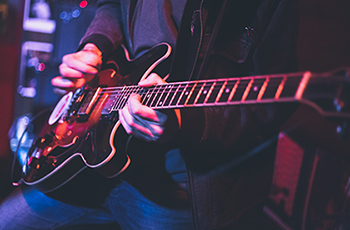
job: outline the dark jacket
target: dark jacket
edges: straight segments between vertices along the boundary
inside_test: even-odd
[[[254,206],[259,207],[262,201],[266,200],[269,195],[274,163],[275,148],[279,131],[279,127],[295,109],[295,105],[259,105],[255,106],[223,107],[204,108],[204,125],[199,120],[195,125],[192,118],[186,125],[186,120],[182,121],[185,127],[193,125],[189,130],[203,130],[202,135],[191,134],[184,139],[189,140],[192,148],[186,148],[186,155],[190,185],[190,194],[195,225],[199,229],[209,229],[226,228],[235,224],[242,213],[250,209],[255,210]],[[230,76],[243,76],[292,72],[297,70],[297,37],[298,25],[297,2],[293,0],[259,0],[237,1],[207,1],[202,1],[200,23],[192,22],[192,26],[201,26],[201,28],[191,28],[195,32],[190,37],[196,36],[196,30],[200,38],[191,38],[197,41],[198,48],[195,52],[194,68],[189,71],[185,70],[181,73],[177,67],[183,65],[182,59],[175,59],[175,71],[178,76],[183,74],[192,79],[222,78]],[[220,14],[222,4],[226,4],[223,14],[221,23],[215,29],[215,22]],[[177,46],[186,44],[180,39],[187,36],[180,33]],[[210,45],[211,31],[217,32],[215,40]],[[191,116],[200,117],[203,112],[198,109],[196,116],[191,109]],[[200,136],[201,139],[190,138]],[[241,228],[246,228],[242,222]],[[192,20],[197,20],[195,15]]]
[[[239,218],[256,210],[261,211],[261,205],[268,197],[274,164],[274,155],[280,126],[294,110],[295,106],[284,105],[255,105],[182,109],[182,128],[180,138],[182,143],[181,152],[186,160],[188,176],[190,200],[196,229],[232,229],[234,225],[244,227],[244,223],[239,223]],[[190,79],[203,79],[291,72],[296,71],[296,48],[298,24],[297,0],[250,0],[242,1],[202,0],[199,10],[191,10],[183,15],[192,22],[181,24],[174,60],[169,80],[174,81]],[[129,2],[121,0],[114,4],[114,12],[120,12],[119,16],[111,15],[115,20],[105,21],[105,29],[98,26],[105,15],[113,12],[108,1],[101,1],[101,6],[93,23],[82,42],[93,42],[99,46],[105,56],[124,41],[124,45],[131,47],[132,38],[121,37],[130,26],[120,22],[129,8]],[[148,47],[140,45],[130,48],[135,55]],[[179,4],[184,1],[164,1],[164,5]],[[160,42],[168,38],[158,37],[153,43]],[[169,12],[165,17],[173,18]],[[219,24],[215,22],[223,15]],[[174,33],[174,27],[168,30]],[[170,39],[169,43],[175,43]]]

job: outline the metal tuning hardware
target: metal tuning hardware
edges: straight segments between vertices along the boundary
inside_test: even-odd
[[[71,103],[67,112],[65,119],[67,121],[71,121],[76,119],[73,118],[79,118],[79,116],[78,112],[83,102],[84,100],[85,102],[85,97],[90,94],[90,90],[82,87],[76,90],[72,98]]]

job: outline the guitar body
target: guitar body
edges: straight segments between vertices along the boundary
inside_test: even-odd
[[[61,98],[29,150],[24,164],[22,168],[22,178],[25,184],[30,185],[43,192],[53,191],[66,183],[87,167],[95,169],[107,177],[115,177],[124,171],[130,165],[130,159],[127,154],[126,148],[129,136],[121,126],[118,120],[118,112],[105,109],[107,104],[114,102],[112,97],[121,96],[112,94],[108,87],[133,85],[153,71],[163,74],[167,71],[166,61],[170,59],[171,47],[164,43],[154,47],[135,60],[130,60],[127,52],[122,48],[116,51],[97,76],[89,84],[73,93],[69,93]]]

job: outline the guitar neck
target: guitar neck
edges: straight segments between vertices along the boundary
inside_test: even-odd
[[[110,94],[110,101],[103,110],[109,113],[123,108],[131,94],[134,93],[141,95],[141,103],[155,109],[179,108],[188,107],[218,106],[244,104],[263,103],[269,103],[279,101],[294,101],[300,98],[307,83],[309,76],[303,73],[292,73],[294,74],[272,75],[236,78],[232,78],[209,80],[204,80],[181,82],[162,84],[147,88],[136,86],[129,86],[108,88],[104,88],[101,93],[106,93]]]
[[[141,95],[141,103],[155,109],[194,107],[219,106],[283,102],[292,102],[296,101],[304,103],[315,108],[323,115],[350,118],[350,88],[349,69],[345,68],[326,73],[313,73],[307,72],[269,75],[230,78],[166,83],[147,88],[134,85],[139,79],[145,77],[156,68],[158,64],[169,57],[171,48],[168,44],[159,44],[135,60],[124,60],[126,55],[122,55],[122,61],[118,58],[114,61],[110,62],[107,68],[99,74],[101,79],[113,79],[106,82],[99,82],[99,84],[109,86],[120,85],[116,87],[101,87],[96,90],[90,90],[96,86],[88,87],[76,92],[68,113],[86,119],[97,104],[102,109],[101,114],[107,116],[123,108],[133,92]]]

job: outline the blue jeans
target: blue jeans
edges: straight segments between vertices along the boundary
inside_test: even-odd
[[[108,194],[105,199],[96,206],[92,207],[66,203],[50,197],[36,190],[26,187],[17,189],[4,201],[0,207],[0,229],[4,229],[8,230],[15,229],[19,229],[23,230],[28,229],[80,229],[78,225],[117,223],[123,229],[130,229],[134,230],[141,229],[193,229],[191,213],[189,206],[181,207],[169,206],[155,202],[148,198],[128,183],[124,181],[120,181]]]

